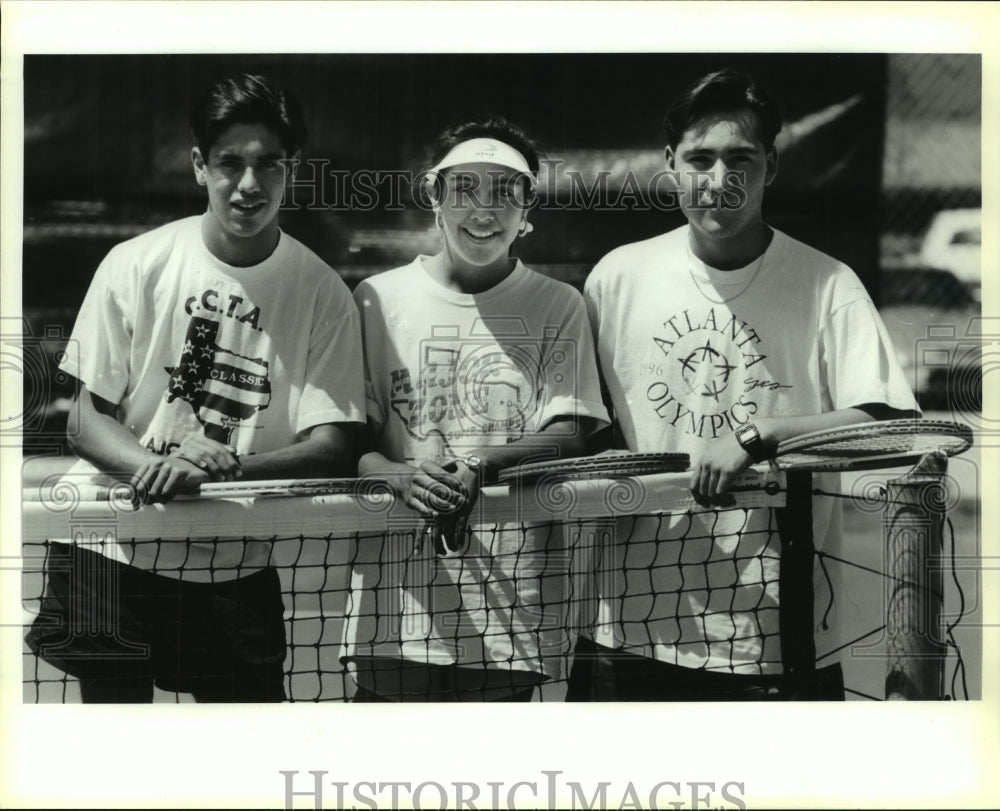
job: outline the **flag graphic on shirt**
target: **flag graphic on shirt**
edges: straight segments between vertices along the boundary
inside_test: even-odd
[[[206,436],[227,443],[238,424],[269,405],[271,393],[267,360],[240,355],[217,344],[219,323],[194,316],[189,324],[179,363],[174,367],[165,367],[170,376],[165,395],[168,403],[178,399],[188,402],[205,429]]]

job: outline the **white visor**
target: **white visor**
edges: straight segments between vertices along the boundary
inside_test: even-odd
[[[510,168],[532,177],[534,177],[525,158],[518,150],[502,142],[487,138],[476,138],[459,143],[435,166],[429,171],[431,176],[456,165],[471,163],[488,163]]]

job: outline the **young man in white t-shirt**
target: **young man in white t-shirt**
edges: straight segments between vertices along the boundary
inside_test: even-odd
[[[604,552],[599,612],[590,638],[581,638],[570,684],[570,700],[724,700],[790,695],[781,677],[793,648],[778,623],[780,544],[764,510],[718,512],[734,475],[767,456],[781,440],[802,433],[876,419],[914,415],[917,407],[875,308],[859,279],[848,267],[767,225],[762,214],[763,194],[778,170],[774,142],[782,123],[774,102],[744,73],[727,69],[703,77],[677,99],[666,116],[668,170],[673,172],[688,225],[665,234],[616,249],[600,261],[586,282],[585,296],[618,434],[629,451],[682,451],[692,455],[691,494],[707,511],[651,524],[641,519]],[[812,522],[816,547],[831,553],[840,537],[830,498],[814,499]],[[824,670],[796,684],[797,695],[841,696],[835,674]],[[817,566],[816,595],[828,624],[830,590]],[[836,647],[832,633],[820,646],[831,651]]]
[[[80,382],[68,440],[80,460],[67,477],[73,483],[129,481],[141,502],[164,502],[205,482],[354,474],[353,434],[364,413],[359,318],[345,284],[319,257],[279,229],[278,215],[289,175],[288,160],[296,157],[307,133],[302,109],[294,98],[266,77],[241,75],[215,83],[191,110],[193,175],[208,194],[207,213],[165,225],[115,247],[100,265],[79,313],[72,339],[79,348],[61,366]],[[193,694],[198,701],[282,701],[285,648],[281,591],[267,541],[125,543],[124,539],[93,547],[52,543],[47,564],[48,589],[28,642],[40,656],[79,678],[84,702],[148,702],[156,685]],[[118,585],[118,605],[110,604],[96,571]],[[105,625],[97,635],[80,630]]]

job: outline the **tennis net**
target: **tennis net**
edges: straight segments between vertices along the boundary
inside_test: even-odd
[[[219,499],[185,499],[135,510],[118,500],[86,500],[87,493],[64,482],[23,505],[23,599],[26,625],[42,611],[46,563],[55,543],[71,540],[101,552],[111,543],[152,563],[151,571],[214,581],[238,576],[251,544],[266,544],[281,580],[286,634],[285,690],[291,701],[344,701],[359,689],[411,700],[489,700],[505,693],[534,689],[534,700],[562,701],[576,636],[582,632],[614,647],[616,633],[646,641],[649,651],[670,637],[683,663],[738,672],[777,672],[783,661],[778,621],[781,547],[779,525],[788,490],[784,473],[750,470],[740,480],[726,509],[704,509],[692,502],[686,474],[543,481],[520,487],[484,487],[470,525],[467,551],[453,558],[436,554],[428,523],[395,501],[384,483],[359,479],[351,492],[303,497],[250,495]],[[25,649],[24,702],[79,701],[75,681]],[[701,641],[707,627],[718,642],[709,649]],[[670,590],[661,588],[665,571],[676,580]],[[460,678],[443,666],[458,662]],[[832,604],[837,587],[821,598]],[[820,611],[825,624],[830,605]]]

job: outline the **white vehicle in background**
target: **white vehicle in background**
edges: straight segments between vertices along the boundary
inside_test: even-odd
[[[950,271],[969,288],[978,299],[982,280],[981,253],[982,231],[982,210],[977,208],[941,210],[934,215],[922,241],[919,256],[920,263],[926,266]]]
[[[953,272],[941,268],[921,267],[889,267],[883,269],[880,278],[880,313],[906,377],[924,410],[945,411],[955,414],[982,411],[983,322],[981,305],[975,298],[971,286],[962,282]]]

